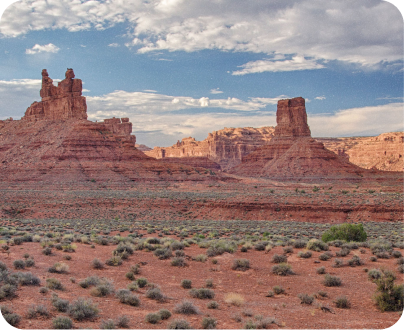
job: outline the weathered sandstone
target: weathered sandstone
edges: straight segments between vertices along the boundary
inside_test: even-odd
[[[278,101],[277,118],[277,123],[274,136],[270,143],[252,152],[243,158],[241,164],[231,169],[231,173],[239,175],[245,175],[259,177],[268,177],[284,179],[311,178],[316,179],[339,178],[359,178],[363,176],[363,170],[357,166],[348,162],[347,160],[324,148],[323,144],[314,140],[310,135],[310,130],[307,124],[307,118],[304,99],[300,97],[292,99]]]
[[[228,169],[240,163],[243,156],[255,150],[259,147],[269,142],[273,136],[274,127],[265,127],[257,128],[247,127],[245,128],[225,128],[221,130],[210,133],[206,139],[202,141],[197,141],[191,137],[183,139],[170,147],[156,147],[150,151],[145,151],[146,155],[159,159],[173,157],[177,158],[190,157],[206,157],[212,161],[219,164],[222,170]]]

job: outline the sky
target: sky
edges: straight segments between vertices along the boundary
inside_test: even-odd
[[[154,146],[169,146],[186,137],[192,136],[199,140],[205,139],[209,132],[227,127],[259,127],[276,125],[276,105],[278,100],[300,96],[305,98],[309,124],[313,137],[369,136],[386,132],[403,130],[403,16],[392,3],[376,0],[191,0],[24,0],[9,5],[0,19],[0,120],[12,117],[19,120],[33,101],[40,101],[41,72],[45,67],[55,84],[62,79],[67,68],[74,68],[75,76],[83,81],[83,95],[87,98],[88,118],[93,121],[113,117],[130,117],[138,143]]]

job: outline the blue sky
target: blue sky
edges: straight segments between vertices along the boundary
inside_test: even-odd
[[[74,69],[76,77],[83,80],[90,121],[113,117],[130,117],[138,142],[151,146],[168,146],[189,135],[203,140],[209,132],[225,127],[272,126],[276,124],[276,102],[282,98],[301,96],[305,98],[309,121],[313,136],[349,136],[374,135],[389,131],[403,130],[403,18],[398,9],[388,2],[375,0],[338,1],[306,0],[241,1],[235,0],[157,0],[153,1],[133,0],[88,1],[82,0],[34,0],[17,2],[7,8],[0,21],[0,119],[11,117],[18,120],[33,101],[39,101],[41,70],[45,67],[53,80],[63,79],[67,67]]]

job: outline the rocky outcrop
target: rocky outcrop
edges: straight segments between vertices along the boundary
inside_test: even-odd
[[[369,169],[374,168],[385,171],[404,171],[404,160],[403,156],[404,152],[404,132],[391,132],[389,133],[384,133],[374,137],[333,138],[318,138],[317,140],[324,143],[325,147],[350,161],[352,163],[364,168]]]
[[[212,161],[220,165],[222,170],[226,170],[240,163],[243,156],[244,156],[255,150],[259,147],[269,142],[273,136],[274,127],[265,127],[257,128],[247,127],[245,128],[225,128],[221,130],[210,133],[206,139],[202,141],[197,141],[191,137],[185,138],[170,147],[156,147],[150,151],[145,151],[146,155],[159,159],[169,158],[173,157],[177,158],[190,157],[206,157]]]
[[[81,96],[82,92],[82,81],[79,79],[74,79],[75,77],[73,69],[67,69],[65,75],[65,79],[58,83],[57,87],[53,85],[53,80],[50,78],[46,69],[42,70],[42,87],[40,91],[40,95],[42,99],[40,102],[35,102],[27,109],[25,114],[22,119],[27,121],[46,120],[87,119],[87,109],[85,97]]]
[[[300,97],[292,99],[278,101],[277,116],[277,123],[274,136],[270,143],[252,152],[243,158],[241,164],[230,170],[230,173],[246,176],[259,177],[268,177],[280,179],[287,179],[310,178],[317,179],[338,178],[349,179],[362,177],[363,170],[356,166],[350,163],[345,159],[326,149],[323,144],[314,140],[310,135],[310,130],[307,123],[307,118],[304,99]]]
[[[153,149],[143,144],[135,144],[135,147],[139,150],[143,152],[148,151],[154,150]]]
[[[168,157],[160,159],[161,162],[168,163],[176,163],[194,167],[201,167],[208,170],[218,171],[221,170],[221,166],[207,157]]]

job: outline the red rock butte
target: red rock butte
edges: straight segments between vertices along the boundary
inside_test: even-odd
[[[128,118],[115,118],[106,119],[102,122],[94,122],[87,120],[87,111],[86,98],[82,96],[82,83],[80,79],[75,79],[73,69],[66,69],[66,78],[54,86],[45,68],[42,72],[42,87],[40,91],[41,101],[33,103],[26,111],[25,115],[19,120],[11,120],[0,121],[0,181],[5,182],[59,182],[79,184],[92,180],[114,182],[121,184],[145,180],[193,180],[197,181],[209,179],[217,180],[221,175],[211,175],[211,172],[201,171],[189,166],[173,163],[162,162],[146,155],[135,147],[136,137],[132,134],[132,124]]]
[[[311,133],[307,121],[307,117],[305,105],[305,100],[301,97],[291,99],[279,100],[277,107],[277,125],[275,128],[273,139],[268,144],[263,146],[252,152],[243,158],[241,164],[230,170],[230,173],[241,175],[256,177],[268,177],[282,179],[314,178],[317,179],[346,179],[361,178],[365,171],[357,166],[348,162],[345,158],[339,156],[333,152],[326,149],[323,144],[311,138]]]

